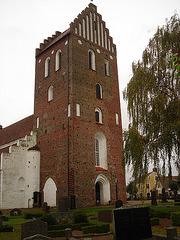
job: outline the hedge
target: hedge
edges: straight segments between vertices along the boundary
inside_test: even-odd
[[[83,234],[94,233],[105,233],[110,232],[110,224],[108,223],[98,223],[97,225],[87,226],[86,227],[82,227],[82,230]]]
[[[82,227],[93,225],[94,224],[91,224],[87,222],[88,223],[79,223],[73,224],[69,223],[65,224],[49,225],[48,228],[49,231],[54,230],[63,230],[67,228],[71,228],[73,230],[77,230],[81,231],[82,229]]]
[[[172,225],[175,226],[180,226],[180,212],[173,212],[172,214],[171,212]]]
[[[48,237],[53,237],[51,238],[55,237],[53,238],[58,237],[64,237],[65,235],[65,231],[63,230],[56,230],[52,231],[48,231]]]
[[[159,225],[159,218],[151,218],[150,221],[151,226]]]
[[[13,227],[11,226],[3,226],[0,228],[0,232],[13,232]]]
[[[44,215],[41,213],[25,213],[25,219],[29,219],[38,218],[42,217]]]

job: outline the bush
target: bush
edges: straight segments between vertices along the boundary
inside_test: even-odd
[[[42,217],[44,215],[41,213],[25,213],[25,219],[29,219],[38,218]]]
[[[59,224],[55,225],[49,225],[48,227],[48,231],[61,230],[65,230],[67,228],[72,228],[72,225],[70,224]]]
[[[60,237],[64,237],[65,235],[65,234],[64,230],[56,230],[52,231],[48,231],[48,237],[53,237],[51,238]]]
[[[159,225],[159,218],[151,218],[150,221],[151,226]]]
[[[13,232],[13,228],[14,227],[10,226],[6,225],[8,226],[3,226],[0,228],[0,232]]]
[[[105,233],[110,232],[110,224],[108,223],[99,223],[96,225],[89,226],[83,227],[82,228],[83,234],[94,233]]]
[[[180,212],[173,212],[172,214],[171,212],[172,225],[175,226],[180,226]]]
[[[83,222],[85,223],[80,223],[72,224],[71,226],[72,230],[77,230],[81,231],[83,227],[93,225],[88,222]]]
[[[83,223],[88,222],[87,215],[85,213],[79,212],[77,212],[73,214],[73,217],[74,223]]]
[[[40,219],[40,220],[48,223],[48,225],[56,225],[57,223],[57,219],[50,214],[46,214],[48,215],[43,215]]]

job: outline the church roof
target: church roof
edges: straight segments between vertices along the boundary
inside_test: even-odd
[[[5,128],[2,128],[0,131],[0,146],[11,142],[21,138],[29,134],[33,129],[33,119],[34,115],[31,115],[27,117]]]

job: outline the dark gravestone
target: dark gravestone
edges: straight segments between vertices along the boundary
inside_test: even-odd
[[[151,194],[151,205],[153,206],[157,206],[156,193],[156,191],[152,191]]]
[[[114,233],[114,239],[117,240],[141,240],[143,239],[152,238],[152,234],[150,222],[149,213],[149,208],[147,207],[133,207],[129,208],[127,207],[123,207],[118,209],[113,210]]]
[[[76,197],[77,196],[74,195],[70,196],[70,209],[76,209]]]
[[[14,210],[13,208],[10,212],[10,216],[21,216],[21,210],[16,208]]]
[[[60,197],[58,203],[58,211],[61,212],[68,212],[69,202],[67,197]]]
[[[102,222],[111,223],[112,223],[112,210],[99,210],[98,213],[98,221]]]
[[[33,192],[33,207],[40,207],[41,206],[41,202],[42,196],[41,192]]]
[[[36,235],[37,234],[38,234],[42,235],[47,236],[48,230],[48,224],[46,222],[38,221],[40,220],[35,220],[33,221],[24,223],[23,225],[22,223],[21,234],[21,240],[23,240],[25,238]]]
[[[162,202],[167,202],[166,193],[165,192],[165,188],[162,188]]]
[[[2,219],[0,219],[0,229],[2,226]]]
[[[115,208],[118,208],[123,206],[123,204],[122,200],[116,200],[115,203]]]
[[[6,216],[1,216],[0,219],[1,217],[2,221],[6,221],[5,222],[9,221],[9,218]]]
[[[50,211],[50,206],[47,205],[47,202],[44,202],[42,208],[46,213],[49,213]]]

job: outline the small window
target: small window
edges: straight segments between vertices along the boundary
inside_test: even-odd
[[[56,53],[56,62],[55,69],[57,72],[57,70],[61,69],[61,50],[58,50]]]
[[[50,86],[48,89],[48,102],[53,100],[53,86]]]
[[[50,57],[46,58],[45,63],[45,77],[49,76],[50,72],[50,58],[48,58]]]
[[[80,105],[78,104],[76,104],[76,116],[80,116]]]
[[[95,108],[95,118],[96,122],[101,123],[102,123],[102,113],[101,109],[97,108]]]
[[[146,184],[146,187],[149,191],[150,187],[150,184]]]
[[[119,117],[118,113],[115,114],[116,118],[116,125],[119,125]]]
[[[100,84],[98,82],[96,85],[96,96],[98,99],[102,99],[102,88]]]
[[[91,48],[88,53],[89,67],[89,69],[95,70],[95,54],[93,50]]]
[[[70,104],[68,104],[68,117],[70,117]]]
[[[36,120],[36,128],[39,128],[39,117],[37,117]]]
[[[109,61],[105,59],[105,75],[108,76],[109,76]]]

